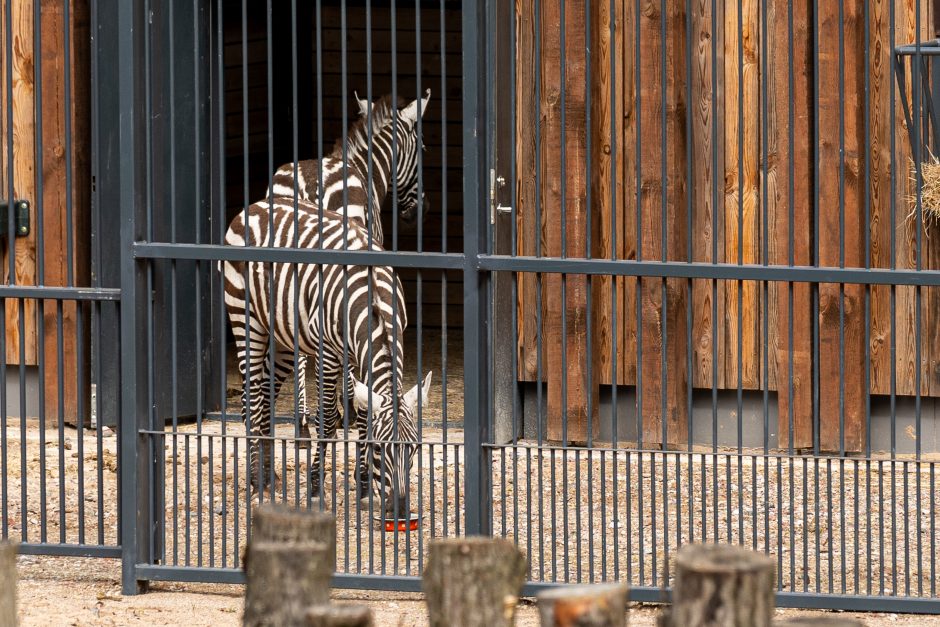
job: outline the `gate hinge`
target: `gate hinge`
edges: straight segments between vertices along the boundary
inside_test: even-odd
[[[30,205],[28,200],[20,199],[13,202],[14,211],[13,216],[13,221],[14,235],[17,237],[24,237],[29,235],[30,231]],[[7,236],[9,224],[9,211],[10,203],[6,201],[0,201],[0,236]]]

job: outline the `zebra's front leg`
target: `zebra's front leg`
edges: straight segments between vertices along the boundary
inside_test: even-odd
[[[368,416],[365,409],[356,409],[356,426],[358,433],[358,439],[356,443],[356,476],[357,496],[360,500],[367,499],[370,493],[371,475],[369,462],[367,452],[369,445],[365,443],[371,435],[368,431]]]

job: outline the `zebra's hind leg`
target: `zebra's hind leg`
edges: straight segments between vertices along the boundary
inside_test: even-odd
[[[251,485],[258,492],[262,492],[267,483],[273,450],[273,445],[267,438],[270,434],[270,397],[269,393],[270,373],[268,355],[268,335],[266,331],[257,326],[255,320],[251,318],[252,328],[247,341],[244,327],[233,325],[237,349],[238,369],[243,378],[242,395],[242,416],[245,423],[248,439],[248,465]]]
[[[296,366],[296,393],[298,397],[298,403],[300,414],[299,439],[297,441],[297,448],[302,449],[308,449],[310,445],[311,432],[309,424],[310,422],[310,416],[307,406],[306,383],[306,374],[307,356],[303,354],[299,354]]]
[[[310,468],[308,485],[311,497],[319,497],[321,493],[321,483],[322,461],[326,454],[327,442],[322,440],[329,440],[334,438],[341,420],[338,408],[336,394],[336,386],[337,372],[331,370],[323,373],[322,382],[323,390],[320,395],[320,405],[323,411],[314,413],[313,439],[320,439],[314,449]]]

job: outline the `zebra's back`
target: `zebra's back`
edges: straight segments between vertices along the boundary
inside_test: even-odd
[[[346,333],[359,333],[373,308],[392,328],[399,339],[406,325],[404,292],[397,274],[389,267],[377,266],[370,272],[367,266],[327,264],[299,264],[226,261],[224,265],[225,299],[232,324],[244,327],[246,306],[250,304],[253,329],[272,334],[280,346],[292,350],[296,339],[300,352],[316,355],[320,347],[335,352],[352,343]],[[225,238],[225,245],[236,246],[321,248],[331,250],[366,250],[370,248],[366,229],[352,221],[344,222],[342,214],[324,210],[321,224],[316,205],[300,201],[295,215],[293,199],[274,198],[272,202],[262,201],[249,206],[246,225],[244,212],[240,212],[231,222]],[[383,250],[373,242],[371,250]]]
[[[284,164],[277,169],[272,179],[272,184],[266,195],[267,198],[278,197],[292,201],[296,190],[297,198],[313,205],[315,211],[319,205],[320,199],[319,187],[322,178],[323,187],[322,196],[324,209],[359,220],[365,225],[369,200],[364,181],[352,163],[347,163],[345,169],[343,160],[328,156],[321,160],[306,160]]]

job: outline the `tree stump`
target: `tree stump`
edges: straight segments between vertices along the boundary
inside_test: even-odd
[[[16,560],[17,549],[15,544],[7,541],[0,541],[0,625],[17,625],[16,597],[17,583]]]
[[[863,622],[853,619],[836,616],[823,616],[821,617],[799,617],[781,621],[776,621],[773,623],[774,627],[865,627]]]
[[[695,627],[707,625],[717,627],[770,627],[774,610],[774,598],[775,562],[771,557],[736,546],[716,544],[711,545],[689,544],[679,550],[676,561],[676,575],[671,609],[660,622],[664,625],[678,627]]]
[[[329,546],[331,559],[330,563],[335,569],[336,557],[336,523],[332,513],[298,509],[282,504],[265,504],[256,508],[252,520],[252,540],[278,542],[318,542]]]
[[[627,623],[627,604],[628,585],[620,583],[556,587],[537,594],[537,602],[543,627],[625,627]]]
[[[372,627],[372,613],[368,607],[360,605],[338,605],[322,604],[308,607],[306,613],[306,627]]]
[[[423,583],[429,615],[430,627],[496,627],[513,625],[518,598],[528,570],[527,560],[511,541],[497,538],[469,537],[434,540],[430,543],[429,554],[423,576]]]
[[[320,604],[329,602],[330,585],[335,565],[330,559],[330,547],[321,542],[282,542],[258,541],[253,537],[248,550],[249,559],[246,564],[246,593],[243,625],[255,627],[304,624],[307,608],[312,604]]]

